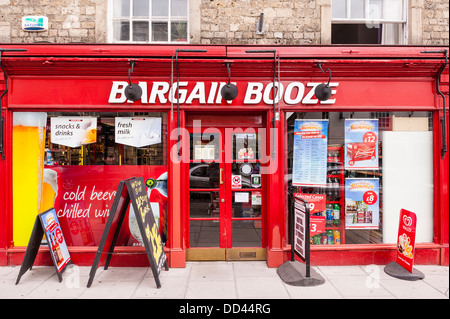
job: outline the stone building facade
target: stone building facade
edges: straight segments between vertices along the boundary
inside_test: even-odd
[[[297,1],[283,0],[189,0],[189,44],[295,44],[331,44],[332,0],[301,0]],[[0,0],[0,43],[34,43],[38,42],[61,43],[105,43],[112,42],[110,25],[112,0]],[[449,0],[406,0],[407,4],[407,39],[406,44],[441,45],[449,44]],[[31,15],[40,15],[48,17],[49,25],[48,31],[38,32],[23,31],[21,27],[21,17]],[[256,32],[256,26],[262,12],[264,16],[264,31],[261,35]]]

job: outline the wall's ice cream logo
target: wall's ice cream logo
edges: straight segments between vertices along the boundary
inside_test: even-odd
[[[403,221],[405,225],[406,226],[408,227],[412,225],[412,218],[405,215],[403,217]]]

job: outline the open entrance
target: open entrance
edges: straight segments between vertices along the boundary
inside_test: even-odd
[[[186,190],[186,207],[188,243],[187,260],[265,260],[265,249],[264,218],[266,214],[265,203],[265,180],[261,170],[263,164],[261,158],[265,145],[266,138],[263,126],[263,116],[210,116],[192,115],[187,117],[186,125],[190,134],[190,158],[189,165],[185,165],[189,181],[189,186]]]

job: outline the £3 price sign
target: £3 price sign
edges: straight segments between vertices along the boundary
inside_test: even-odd
[[[397,249],[396,262],[411,273],[413,272],[413,267],[414,253],[416,230],[416,225],[417,221],[416,214],[407,210],[403,209],[400,212],[399,228],[398,233]]]

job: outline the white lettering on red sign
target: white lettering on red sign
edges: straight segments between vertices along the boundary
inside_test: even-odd
[[[275,82],[276,91],[275,96],[275,103],[282,102],[288,105],[305,104],[305,105],[324,104],[334,104],[337,99],[331,98],[326,101],[320,101],[315,97],[314,92],[317,85],[322,84],[319,82],[309,82],[305,84],[301,82],[290,82],[285,89],[285,84],[279,82]],[[219,104],[223,101],[220,92],[226,82],[210,82],[208,86],[203,82],[196,82],[192,89],[188,81],[179,82],[179,104],[190,104],[194,103],[203,104]],[[157,81],[153,82],[139,81],[138,84],[142,89],[142,96],[140,100],[142,104],[157,104],[176,103],[177,87],[177,83],[173,83],[172,88],[168,82],[161,82]],[[273,89],[273,82],[265,84],[261,82],[248,82],[244,94],[243,104],[258,104],[262,103],[272,105],[274,100],[271,97]],[[125,88],[129,83],[125,81],[113,81],[108,102],[113,104],[130,103],[134,103],[127,99],[124,93]],[[332,82],[329,84],[332,89],[332,98],[336,93],[339,82]]]

